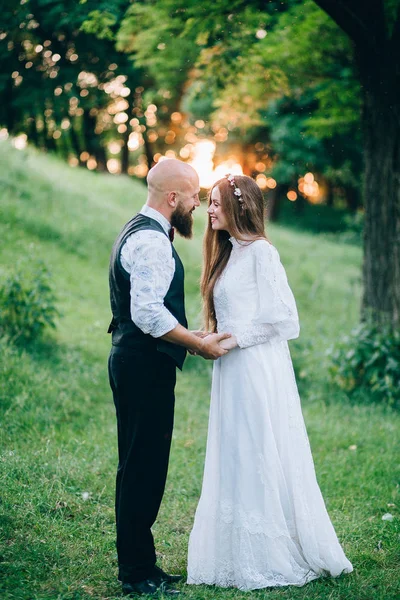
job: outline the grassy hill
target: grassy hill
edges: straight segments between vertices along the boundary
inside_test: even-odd
[[[113,502],[116,455],[115,417],[106,374],[106,364],[110,341],[106,333],[109,320],[107,269],[110,249],[118,230],[146,200],[145,186],[127,179],[72,169],[56,159],[30,151],[18,152],[5,142],[0,142],[0,236],[0,278],[22,263],[26,267],[41,258],[51,271],[60,312],[56,330],[39,343],[29,344],[23,349],[0,339],[0,520],[0,591],[5,599],[82,600],[119,597],[121,591],[116,581]],[[291,345],[318,477],[332,521],[356,572],[347,577],[316,581],[303,588],[253,592],[252,598],[299,599],[393,600],[400,597],[400,588],[397,577],[399,532],[396,436],[398,417],[389,409],[372,404],[354,405],[326,381],[326,349],[357,322],[360,291],[360,249],[324,238],[271,225],[268,235],[278,248],[298,304],[302,328],[301,337]],[[178,379],[176,421],[169,476],[164,503],[154,530],[161,566],[174,572],[185,572],[187,540],[200,490],[207,426],[211,364],[191,356]],[[205,212],[204,207],[195,212],[195,239],[176,243],[186,268],[186,290],[190,327],[198,327],[200,304],[198,291]],[[228,600],[250,597],[239,591],[189,586],[184,598]],[[381,520],[387,511],[396,516],[392,522]]]

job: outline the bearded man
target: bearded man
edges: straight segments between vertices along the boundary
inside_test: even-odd
[[[169,575],[156,566],[156,554],[151,528],[157,516],[165,487],[173,426],[176,368],[182,369],[187,349],[207,359],[216,359],[227,352],[219,344],[229,334],[213,334],[203,337],[201,333],[188,331],[184,302],[184,271],[182,263],[172,243],[174,228],[185,238],[192,237],[193,212],[199,205],[199,180],[194,168],[178,160],[164,160],[150,170],[147,177],[148,195],[146,204],[123,228],[114,244],[111,256],[109,276],[111,306],[113,318],[108,331],[112,334],[112,347],[109,359],[109,378],[116,409],[119,459],[116,483],[116,516],[119,577],[125,595],[155,595],[160,589],[169,596],[180,593],[170,586],[182,577]]]

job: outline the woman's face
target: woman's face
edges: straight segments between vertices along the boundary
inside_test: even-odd
[[[227,225],[227,221],[224,214],[221,204],[221,198],[219,189],[217,186],[213,188],[211,196],[211,202],[207,212],[210,218],[211,226],[212,230],[223,230],[228,231]]]

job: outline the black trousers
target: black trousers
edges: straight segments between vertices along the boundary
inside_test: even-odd
[[[118,450],[119,458],[116,482],[116,506],[117,547],[120,581],[133,583],[148,578],[156,562],[155,548],[151,528],[157,516],[164,491],[167,474],[173,426],[175,396],[176,370],[175,363],[168,355],[155,351],[143,351],[113,346],[109,358],[109,377],[116,410],[118,435]]]

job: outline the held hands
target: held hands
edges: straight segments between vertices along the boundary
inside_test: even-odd
[[[206,359],[215,360],[237,346],[237,342],[236,337],[228,333],[219,334],[206,332],[206,331],[197,330],[190,332],[200,339],[205,340],[200,350],[197,351],[188,349],[191,355],[199,355]]]
[[[175,328],[161,337],[161,339],[186,347],[192,355],[198,354],[205,359],[215,360],[227,353],[228,349],[221,346],[219,343],[232,337],[230,333],[212,333],[201,331],[189,331],[179,323]],[[235,343],[228,348],[234,348],[237,344]]]
[[[228,333],[223,333],[219,334],[215,333],[203,335],[202,340],[201,350],[197,353],[205,359],[215,360],[224,355],[228,353],[228,350],[236,346],[237,344],[228,348],[222,346],[224,340],[226,345],[232,336]]]
[[[191,333],[202,339],[208,336],[209,334],[208,332],[200,330],[192,330]],[[188,349],[189,354],[195,356],[199,353],[194,350]]]

